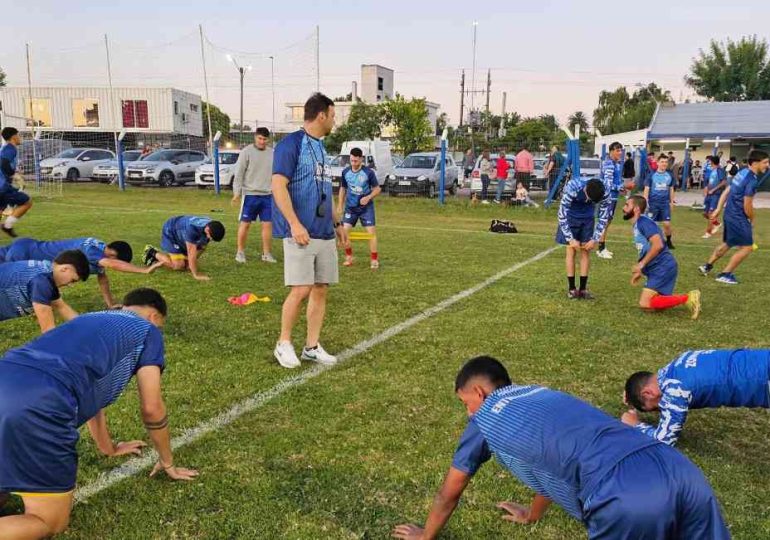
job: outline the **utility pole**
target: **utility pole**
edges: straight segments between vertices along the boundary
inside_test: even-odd
[[[491,69],[488,69],[487,85],[486,96],[486,114],[487,124],[485,130],[485,140],[489,140],[490,130],[491,126],[490,105],[491,78]]]
[[[462,70],[460,86],[460,112],[459,127],[462,128],[463,126],[464,107],[465,85],[465,72],[466,71]]]
[[[501,135],[505,127],[506,115],[506,108],[507,92],[504,91],[502,94],[502,104],[501,121],[500,130],[498,136],[502,136]]]

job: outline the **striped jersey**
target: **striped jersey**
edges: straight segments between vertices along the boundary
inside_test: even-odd
[[[30,260],[0,264],[0,321],[25,316],[33,313],[33,303],[48,305],[61,297],[54,280],[52,263],[45,261],[34,261]]]
[[[617,162],[608,157],[601,163],[600,169],[601,179],[605,185],[605,189],[610,193],[612,199],[617,199],[623,187],[622,172],[622,165],[619,160]]]

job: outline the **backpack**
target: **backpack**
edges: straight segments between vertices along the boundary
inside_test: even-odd
[[[508,221],[499,220],[495,219],[496,220],[492,220],[489,231],[495,233],[517,233],[518,231],[516,227],[512,222]]]

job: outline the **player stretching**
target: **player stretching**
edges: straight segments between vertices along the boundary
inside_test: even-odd
[[[650,175],[649,182],[645,185],[643,194],[648,203],[649,213],[649,217],[656,223],[662,223],[666,239],[666,245],[668,249],[674,249],[672,242],[671,216],[673,211],[674,189],[674,180],[670,172],[668,172],[668,158],[665,154],[661,153],[657,161],[658,165],[657,170]]]
[[[566,270],[568,282],[568,299],[594,299],[593,295],[587,290],[588,277],[590,266],[590,252],[602,236],[608,223],[612,205],[609,192],[605,191],[605,184],[600,179],[572,178],[564,188],[558,212],[558,227],[556,237],[556,242],[566,246]],[[578,289],[575,282],[576,255],[580,253],[580,281]],[[595,224],[595,206],[599,202],[599,222]]]
[[[728,539],[730,535],[723,520],[717,499],[700,470],[681,453],[624,425],[600,410],[570,395],[535,385],[521,386],[513,384],[503,365],[490,357],[479,357],[468,362],[457,375],[455,392],[467,409],[469,420],[442,486],[435,497],[424,528],[414,525],[399,525],[393,532],[395,538],[430,540],[437,536],[456,508],[463,492],[479,468],[494,455],[499,463],[537,494],[529,506],[506,502],[498,504],[506,520],[522,524],[533,523],[541,519],[550,504],[555,502],[587,528],[589,539],[673,540],[678,539]]]
[[[161,262],[165,266],[172,270],[182,271],[188,268],[195,280],[210,280],[209,276],[199,273],[198,268],[198,259],[205,249],[210,241],[220,242],[224,238],[225,230],[223,223],[205,217],[184,215],[168,219],[163,225],[161,241],[161,251],[150,245],[146,246],[144,252],[144,265],[150,266],[157,262]]]
[[[622,176],[622,171],[623,165],[621,161],[623,150],[622,144],[618,142],[614,142],[610,144],[607,157],[601,165],[601,177],[605,186],[605,190],[609,193],[611,201],[607,223],[599,242],[599,247],[596,255],[604,259],[613,259],[613,253],[606,249],[606,240],[609,228],[614,216],[620,194],[624,186]]]
[[[758,176],[765,174],[770,166],[769,156],[765,151],[754,150],[749,153],[748,160],[748,167],[738,172],[720,198],[717,208],[711,215],[712,219],[717,220],[724,207],[724,220],[723,243],[715,249],[708,261],[698,269],[705,277],[712,270],[714,263],[722,257],[733,247],[739,248],[717,278],[717,282],[734,285],[739,283],[733,271],[753,252],[753,226],[754,216],[753,200],[758,184]]]
[[[165,300],[157,291],[139,288],[125,296],[122,310],[85,314],[20,347],[8,351],[0,362],[0,492],[13,492],[22,497],[25,514],[0,517],[0,538],[42,539],[62,532],[68,527],[77,475],[79,427],[86,423],[99,451],[108,456],[140,454],[145,443],[140,440],[114,444],[109,432],[104,410],[120,396],[135,374],[143,421],[159,457],[149,476],[162,472],[174,480],[191,480],[199,473],[175,465],[171,449],[168,417],[161,390],[161,375],[165,366],[163,337],[158,328],[163,326],[167,311]]]
[[[21,138],[17,129],[10,127],[5,127],[0,134],[5,143],[0,150],[0,213],[8,206],[14,207],[12,213],[5,220],[0,229],[11,237],[16,237],[17,235],[13,228],[16,222],[33,206],[29,196],[22,192],[12,185],[13,178],[17,173],[18,147],[21,143]]]
[[[725,170],[719,166],[719,158],[716,156],[707,156],[704,172],[705,185],[704,192],[704,217],[708,222],[706,230],[702,238],[707,240],[722,227],[719,220],[712,217],[712,213],[716,210],[720,198],[727,184]]]
[[[683,295],[673,295],[678,273],[678,264],[663,240],[661,230],[655,222],[645,214],[647,201],[643,196],[635,195],[627,200],[623,208],[623,219],[631,221],[633,225],[634,240],[639,252],[639,259],[632,271],[631,284],[639,283],[643,275],[648,278],[639,300],[640,308],[647,310],[663,310],[684,304],[692,311],[692,319],[697,319],[700,312],[700,291],[695,290]],[[662,162],[659,158],[659,170]]]
[[[768,389],[770,382],[770,349],[735,349],[722,350],[687,351],[655,374],[645,371],[636,372],[629,377],[625,386],[625,402],[635,408],[623,414],[622,421],[637,428],[651,437],[670,445],[676,444],[681,433],[689,411],[695,409],[727,407],[753,407],[770,408]],[[640,422],[637,411],[647,412],[660,411],[659,425],[653,426]]]
[[[343,170],[338,197],[338,215],[343,215],[345,256],[344,266],[353,266],[353,253],[349,233],[359,220],[370,236],[369,242],[370,250],[370,269],[379,269],[375,220],[375,211],[373,199],[379,195],[381,191],[375,172],[370,168],[363,166],[363,152],[358,148],[353,148],[350,152],[350,166]]]

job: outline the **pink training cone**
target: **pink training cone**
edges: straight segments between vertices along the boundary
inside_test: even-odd
[[[271,300],[269,296],[260,297],[252,293],[244,293],[240,295],[228,298],[228,302],[233,305],[248,305],[252,304],[256,302],[270,302]]]

